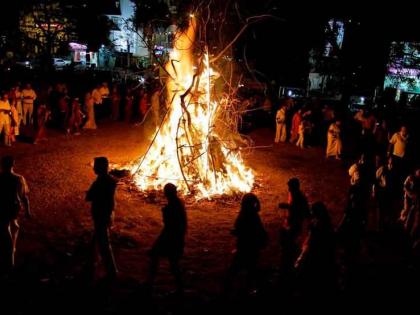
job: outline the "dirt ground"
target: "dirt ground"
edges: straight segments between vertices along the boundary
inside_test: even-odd
[[[10,295],[17,299],[17,306],[9,311],[24,314],[36,309],[60,313],[73,313],[80,309],[78,305],[84,305],[84,309],[98,311],[102,313],[117,313],[134,305],[140,309],[145,306],[138,286],[146,277],[148,259],[147,252],[162,227],[161,221],[160,202],[152,204],[122,181],[117,188],[115,225],[112,232],[112,241],[120,276],[118,283],[112,288],[103,292],[94,285],[83,283],[80,279],[89,249],[92,232],[89,204],[84,201],[85,193],[93,179],[92,159],[97,156],[107,156],[112,163],[125,164],[139,158],[146,149],[147,143],[141,127],[118,122],[101,123],[98,130],[85,132],[79,136],[67,136],[51,131],[49,142],[41,144],[18,143],[12,148],[0,148],[0,155],[13,154],[17,160],[15,170],[27,179],[30,189],[30,201],[35,217],[31,220],[21,219],[22,226],[18,246],[16,276],[12,281]],[[299,149],[291,144],[272,145],[273,132],[268,129],[261,129],[250,133],[258,148],[245,156],[246,162],[256,173],[256,186],[254,190],[262,204],[261,218],[269,234],[269,245],[261,257],[262,270],[273,279],[279,264],[278,235],[281,217],[277,204],[287,199],[287,179],[295,176],[302,180],[302,187],[310,202],[322,200],[330,211],[334,224],[339,223],[346,200],[348,177],[345,163],[333,160],[326,161],[320,148]],[[185,258],[182,263],[186,280],[186,300],[182,313],[198,311],[212,313],[210,306],[216,304],[224,274],[230,262],[235,241],[230,232],[239,209],[239,197],[222,200],[188,203],[188,234],[186,242]],[[179,302],[171,294],[174,285],[165,261],[156,283],[156,292],[152,301],[148,302],[150,312],[166,314],[176,312]],[[19,298],[12,292],[19,292]]]

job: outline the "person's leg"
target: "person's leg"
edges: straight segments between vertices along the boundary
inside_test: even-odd
[[[152,286],[156,277],[160,259],[159,255],[155,252],[152,249],[149,256],[150,258],[149,269],[146,283],[148,284],[146,285]]]
[[[115,277],[117,274],[117,270],[113,253],[111,245],[109,239],[109,233],[107,225],[96,225],[96,232],[99,250],[101,256],[106,268],[108,277]]]
[[[275,139],[275,143],[278,143],[280,139],[280,131],[281,127],[280,129],[280,124],[277,123],[276,126],[276,132]]]
[[[6,222],[0,222],[0,273],[6,273],[10,272],[14,265],[14,261],[13,242],[12,235],[10,231],[10,223],[5,221]]]
[[[225,293],[229,293],[232,287],[233,281],[238,273],[242,268],[243,264],[243,258],[241,254],[241,252],[236,252],[231,265],[229,267],[226,274],[223,284],[223,289]]]
[[[12,220],[9,226],[10,233],[12,241],[12,263],[14,266],[16,248],[18,236],[19,234],[20,226],[17,219],[13,219],[15,220]]]
[[[19,102],[17,103],[18,119],[18,125],[19,127],[22,122],[23,118],[23,107],[21,102]]]
[[[287,137],[286,130],[286,125],[284,122],[281,126],[281,133],[280,140],[281,142],[285,142],[286,140],[286,135]]]
[[[182,277],[182,273],[179,264],[179,258],[177,257],[171,256],[173,257],[168,257],[170,263],[171,271],[175,279],[178,290],[183,290],[183,286],[184,286]]]
[[[10,124],[8,123],[6,123],[3,128],[4,132],[4,142],[6,146],[11,146],[11,136],[10,132],[11,132],[10,128]]]
[[[5,144],[6,140],[6,136],[7,136],[5,132],[5,124],[1,119],[0,122],[0,137],[3,136],[3,144]]]
[[[25,126],[27,125],[27,119],[28,109],[28,105],[24,104],[22,106],[23,110],[22,115],[22,125]]]
[[[34,107],[33,103],[31,104],[29,104],[28,107],[29,120],[29,124],[32,125],[34,123],[33,120],[33,111]]]

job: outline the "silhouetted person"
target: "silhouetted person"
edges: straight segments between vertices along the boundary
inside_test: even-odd
[[[258,213],[260,210],[260,203],[255,194],[248,193],[243,196],[240,211],[235,223],[232,233],[237,238],[235,255],[232,263],[228,270],[227,276],[225,282],[225,290],[228,292],[235,276],[240,271],[245,269],[248,273],[248,279],[250,284],[255,286],[256,282],[257,263],[261,250],[266,246],[267,240],[267,234],[264,228]]]
[[[294,281],[295,272],[294,271],[294,264],[299,254],[300,247],[297,241],[301,233],[303,222],[309,215],[309,207],[305,196],[300,189],[300,181],[296,178],[291,178],[288,182],[288,203],[279,203],[279,208],[287,209],[286,221],[283,224],[280,229],[279,242],[281,254],[280,268],[281,278],[281,282],[286,294],[290,292],[290,288]]]
[[[363,168],[359,163],[355,163],[350,167],[349,172],[350,177],[351,177],[347,203],[342,220],[338,228],[338,235],[342,244],[344,253],[344,263],[347,270],[346,276],[348,280],[352,279],[351,273],[359,255],[361,244],[361,239],[365,231],[367,218],[367,202],[370,195],[366,187],[363,183],[365,182]]]
[[[329,214],[325,206],[322,202],[318,202],[312,205],[311,212],[312,217],[308,229],[308,235],[302,247],[301,253],[296,262],[295,267],[297,268],[302,291],[305,293],[314,294],[318,296],[323,295],[327,293],[331,293],[335,285],[336,268],[335,261],[335,237]]]
[[[2,171],[0,175],[0,268],[0,272],[9,272],[13,266],[15,262],[14,258],[19,230],[18,217],[21,208],[24,208],[27,217],[31,217],[28,195],[29,189],[23,176],[17,174],[13,172],[14,162],[14,158],[10,156],[5,156],[2,160]]]
[[[379,229],[383,230],[389,227],[391,223],[395,222],[396,218],[393,207],[394,206],[395,190],[394,186],[398,182],[397,175],[394,169],[393,162],[393,158],[389,156],[387,164],[379,165],[376,172],[376,180],[374,186],[373,194],[378,204],[379,216]]]
[[[181,271],[179,265],[179,261],[183,255],[185,242],[184,240],[187,228],[187,219],[186,212],[183,200],[178,197],[177,192],[177,187],[173,184],[169,183],[164,186],[164,193],[168,202],[167,205],[162,208],[162,212],[164,227],[149,253],[150,257],[150,267],[147,284],[150,288],[152,286],[157,273],[160,258],[165,257],[169,260],[171,271],[175,278],[178,290],[183,291],[183,284]]]
[[[288,203],[279,203],[279,208],[288,209],[287,224],[286,228],[288,229],[290,236],[292,240],[296,240],[299,236],[302,230],[302,226],[304,221],[309,215],[309,208],[307,200],[305,196],[300,189],[300,182],[298,178],[292,178],[287,182],[288,188]]]
[[[117,274],[117,270],[109,238],[109,229],[112,224],[114,207],[114,198],[116,187],[116,180],[108,174],[108,161],[106,157],[97,157],[94,161],[94,171],[98,178],[94,181],[86,195],[86,201],[93,203],[91,208],[94,227],[93,248],[91,266],[92,270],[92,274],[94,273],[97,254],[99,252],[106,269],[108,279],[113,280]]]

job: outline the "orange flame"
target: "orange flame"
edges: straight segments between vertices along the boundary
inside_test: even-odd
[[[251,190],[254,182],[253,171],[244,165],[239,149],[234,150],[227,140],[221,138],[215,130],[216,117],[219,110],[223,110],[212,97],[212,90],[213,84],[218,75],[209,65],[209,59],[207,51],[198,62],[198,66],[194,67],[193,48],[196,26],[195,19],[191,17],[191,22],[187,31],[182,33],[177,33],[174,48],[170,56],[170,61],[166,64],[165,68],[169,75],[166,84],[168,105],[166,114],[151,146],[145,156],[135,163],[131,169],[136,184],[141,190],[156,189],[161,189],[166,183],[171,182],[177,185],[179,190],[185,193],[194,191],[197,198],[208,198],[214,195],[229,194],[237,192],[247,192]]]

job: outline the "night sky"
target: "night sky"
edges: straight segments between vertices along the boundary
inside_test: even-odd
[[[317,3],[310,5],[299,3],[286,3],[282,1],[266,1],[266,6],[256,5],[255,13],[267,11],[274,15],[283,19],[282,21],[273,19],[252,27],[242,39],[242,44],[238,48],[238,56],[243,55],[245,49],[248,60],[254,61],[256,68],[271,80],[283,85],[298,86],[305,86],[306,82],[308,54],[309,49],[318,45],[322,45],[323,24],[331,17],[345,20],[347,24],[344,37],[343,54],[348,71],[355,72],[355,80],[361,89],[373,88],[383,83],[383,76],[388,55],[389,43],[393,41],[420,41],[420,21],[417,11],[402,2],[391,6],[375,5],[375,7],[369,7],[356,3],[346,6],[342,3],[334,5],[329,5]]]
[[[414,7],[414,2],[400,1],[390,4],[370,4],[368,8],[365,2],[353,2],[346,4],[341,1],[337,1],[333,3],[317,2],[304,3],[300,1],[289,2],[278,0],[242,1],[237,1],[244,17],[256,14],[272,14],[275,18],[252,26],[242,37],[236,46],[236,59],[246,59],[251,67],[259,72],[259,79],[270,81],[275,80],[277,84],[292,86],[305,86],[308,69],[308,50],[322,44],[323,25],[329,18],[333,17],[353,22],[349,23],[345,31],[343,55],[348,72],[355,73],[354,79],[360,87],[370,89],[382,84],[390,41],[398,40],[420,41],[420,21],[418,11]],[[7,3],[7,10],[8,14],[4,14],[0,20],[0,31],[9,28],[17,23],[18,4],[29,2],[24,0],[18,0]]]

